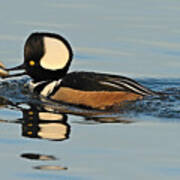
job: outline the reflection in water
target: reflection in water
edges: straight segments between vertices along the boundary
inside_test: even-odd
[[[5,107],[9,109],[20,110],[22,113],[22,118],[13,121],[11,120],[0,120],[0,122],[9,123],[18,123],[22,125],[22,136],[32,138],[36,138],[57,141],[62,141],[68,139],[71,131],[71,127],[70,126],[67,122],[68,117],[66,113],[65,113],[61,107],[66,107],[64,106],[60,106],[59,104],[60,109],[59,110],[57,106],[51,106],[51,104],[24,103],[20,103],[14,104],[8,101],[4,100],[2,105],[3,109]],[[70,107],[69,107],[71,114],[75,114],[76,113],[80,116],[82,116],[84,120],[82,121],[77,121],[75,122],[79,124],[106,123],[131,123],[135,121],[131,119],[126,117],[123,117],[123,114],[117,113],[117,114],[110,112],[99,112],[91,110],[85,110],[80,108]],[[54,110],[53,112],[53,108],[55,108]]]
[[[22,113],[22,117],[14,121],[10,120],[0,120],[0,122],[5,123],[17,123],[22,125],[22,136],[30,138],[38,138],[42,140],[62,141],[68,139],[70,135],[71,130],[70,126],[67,122],[68,116],[62,111],[57,112],[57,111],[53,112],[51,107],[50,112],[46,109],[51,106],[44,105],[25,103],[20,103],[14,104],[4,100],[2,104],[3,108],[5,107],[9,109],[14,109],[15,111],[20,110]],[[103,117],[102,113],[95,114],[98,116],[91,116],[96,111],[89,112],[91,111],[85,111],[85,113],[80,109],[74,111],[75,112],[80,112],[82,111],[81,115],[85,121],[80,122],[85,122],[90,123],[88,122],[99,123],[109,123],[116,122],[121,123],[121,122],[125,123],[130,123],[131,121],[122,120],[119,116],[111,116],[111,114],[105,113]],[[21,158],[30,160],[31,161],[55,161],[58,159],[51,155],[40,154],[36,153],[22,153],[20,156]],[[38,165],[33,167],[33,169],[47,171],[47,170],[60,171],[69,169],[65,166],[57,165],[51,165],[45,164],[43,165]],[[74,110],[72,107],[71,110],[72,111]]]
[[[67,122],[67,115],[62,113],[57,114],[50,112],[45,111],[42,107],[32,104],[25,105],[23,104],[16,106],[11,104],[11,108],[15,108],[22,111],[22,118],[13,121],[11,120],[0,120],[0,122],[5,123],[18,123],[22,125],[22,136],[28,137],[31,138],[35,138],[51,140],[56,141],[61,141],[65,140],[69,138],[70,130],[70,126]],[[24,159],[40,161],[52,161],[57,160],[57,158],[51,155],[40,154],[36,153],[24,153],[19,156]],[[39,165],[41,166],[37,166],[33,167],[33,169],[44,170],[55,170],[57,171],[62,170],[66,170],[69,168],[57,165]],[[3,107],[7,107],[6,101],[3,105]]]
[[[30,153],[24,153],[20,155],[22,156],[21,157],[26,159],[33,160],[42,160],[43,161],[56,160],[57,158],[53,156],[49,155],[40,154]]]
[[[75,114],[79,115],[83,117],[84,121],[80,121],[80,123],[89,123],[89,122],[97,124],[98,123],[129,123],[132,121],[122,119],[122,114],[120,115],[114,116],[114,114],[110,113],[93,111],[89,110],[85,110],[80,108],[72,107],[64,105],[52,106],[52,104],[40,104],[36,101],[31,103],[25,102],[13,103],[3,97],[0,103],[0,107],[22,112],[22,117],[13,121],[14,120],[0,120],[0,122],[5,123],[19,123],[22,127],[22,136],[30,138],[37,138],[42,140],[61,141],[66,140],[70,137],[71,127],[67,122],[68,118],[67,114]],[[30,160],[31,161],[55,161],[58,159],[51,155],[40,154],[36,153],[22,153],[20,156],[21,158]],[[67,170],[68,168],[62,165],[56,165],[58,164],[52,165],[45,164],[41,165],[37,165],[33,167],[33,169],[46,171],[49,170],[53,170],[58,171]]]
[[[87,123],[87,121],[92,121],[92,120],[99,123],[129,123],[136,122],[132,120],[127,118],[125,120],[123,117],[119,116],[103,116],[101,117],[87,117],[85,118]]]
[[[65,167],[58,166],[52,165],[40,165],[42,166],[38,166],[34,167],[34,169],[41,170],[58,170],[56,171],[62,170],[66,170],[69,168]]]
[[[32,99],[28,97],[24,100],[25,95],[16,99],[10,98],[8,93],[8,98],[4,97],[0,97],[0,108],[12,109],[16,111],[22,111],[22,117],[13,121],[14,120],[8,120],[0,119],[0,123],[19,123],[22,127],[22,136],[30,138],[37,138],[41,140],[45,140],[60,141],[67,140],[70,136],[71,128],[67,121],[68,114],[78,115],[82,117],[81,119],[73,120],[73,122],[81,124],[85,124],[112,123],[129,123],[136,122],[129,118],[132,112],[133,116],[137,118],[136,114],[151,114],[151,116],[158,116],[175,118],[180,117],[179,112],[179,108],[180,90],[176,88],[172,89],[166,89],[166,93],[172,96],[156,97],[148,97],[141,101],[136,102],[132,104],[125,104],[124,109],[120,109],[117,113],[111,111],[111,112],[88,110],[78,107],[74,107],[63,104],[59,104],[52,102],[40,101],[36,98]],[[35,164],[31,165],[33,169],[46,171],[51,170],[60,171],[70,169],[65,166],[60,164],[55,156],[35,153],[24,153],[19,156],[23,159],[29,159],[28,163],[32,163],[32,161],[38,161],[34,163],[45,163],[43,164]],[[58,164],[47,164],[49,163],[56,163]]]
[[[31,105],[31,108],[27,110],[23,110],[22,127],[22,135],[26,137],[35,138],[45,139],[52,140],[61,141],[69,138],[70,131],[70,127],[68,123],[67,125],[67,115],[63,114],[56,114],[44,111],[41,111],[37,110],[37,108]]]
[[[40,161],[52,161],[57,160],[57,158],[53,156],[49,155],[42,154],[30,153],[24,153],[20,155],[22,156],[21,157],[25,159]],[[57,165],[39,165],[41,166],[37,166],[33,167],[33,169],[44,170],[66,170],[69,168]]]

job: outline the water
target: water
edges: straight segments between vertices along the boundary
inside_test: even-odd
[[[175,0],[170,1],[166,0],[105,1],[100,0],[82,1],[49,0],[37,1],[33,0],[29,1],[7,1],[1,1],[0,12],[0,21],[1,25],[0,34],[0,59],[8,68],[23,62],[23,47],[25,40],[30,33],[36,31],[46,31],[59,33],[67,38],[72,45],[75,55],[70,71],[79,70],[105,72],[131,77],[147,87],[168,94],[163,97],[148,97],[141,101],[136,102],[114,112],[104,113],[96,111],[89,111],[63,104],[61,106],[45,100],[41,100],[29,93],[24,85],[28,82],[28,77],[3,81],[0,81],[0,165],[1,179],[11,180],[46,179],[78,180],[91,179],[174,179],[180,179],[180,167],[179,163],[180,149],[179,141],[180,95],[180,65],[179,61],[180,53],[180,26],[179,21],[180,11],[180,2]]]

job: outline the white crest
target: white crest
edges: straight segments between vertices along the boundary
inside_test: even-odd
[[[39,112],[39,119],[42,120],[55,120],[53,121],[58,120],[63,120],[63,118],[62,114],[58,114],[47,112]]]
[[[43,57],[41,58],[40,63],[40,64],[43,68],[52,70],[63,69],[68,62],[70,54],[69,55],[69,51],[66,45],[61,41],[55,38],[48,37],[44,37],[44,41],[45,53]]]
[[[40,137],[45,139],[60,140],[66,139],[67,130],[68,130],[67,126],[63,124],[57,123],[40,123],[39,126],[40,127],[40,131],[38,132],[38,136],[40,136]]]

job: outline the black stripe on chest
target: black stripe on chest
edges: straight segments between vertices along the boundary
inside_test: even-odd
[[[45,96],[46,97],[50,97],[52,95],[60,88],[61,80],[57,81],[47,81],[35,83],[31,82],[29,86],[30,91],[36,94]]]
[[[34,88],[33,92],[37,94],[40,94],[41,92],[50,82],[45,82],[43,83],[42,83],[38,85]]]

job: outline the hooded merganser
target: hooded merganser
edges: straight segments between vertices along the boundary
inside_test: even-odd
[[[68,41],[61,36],[57,34],[51,33],[41,33],[37,32],[30,35],[27,40],[24,47],[24,63],[21,65],[10,69],[6,69],[8,72],[16,70],[25,70],[25,72],[17,74],[9,75],[6,77],[18,76],[26,74],[30,76],[33,80],[30,83],[30,90],[35,93],[49,98],[55,101],[63,102],[74,105],[83,106],[88,108],[99,109],[103,110],[107,108],[123,104],[125,102],[129,101],[133,101],[141,99],[145,96],[155,95],[156,93],[144,87],[135,81],[129,78],[121,76],[106,74],[97,73],[91,72],[72,72],[67,74],[70,65],[73,57],[72,49]]]

